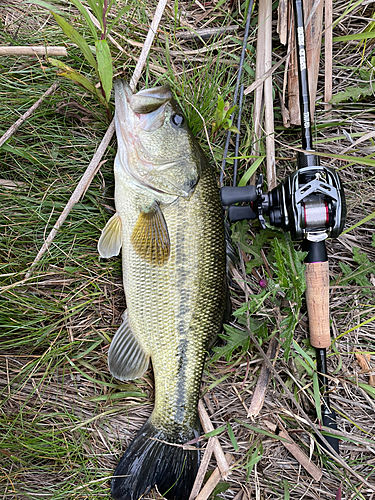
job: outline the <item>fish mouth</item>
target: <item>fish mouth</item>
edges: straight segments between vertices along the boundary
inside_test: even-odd
[[[171,106],[172,96],[171,88],[167,85],[142,90],[134,94],[127,83],[121,79],[114,81],[115,97],[115,118],[118,147],[117,161],[115,163],[115,168],[124,170],[137,186],[152,191],[156,194],[176,197],[189,198],[198,180],[198,176],[191,174],[184,180],[176,180],[174,175],[169,174],[177,165],[168,158],[152,157],[146,151],[142,143],[143,132],[154,132],[165,124],[167,106]],[[139,165],[135,169],[133,165]]]
[[[119,79],[114,82],[115,96],[116,100],[121,101],[123,105],[125,104],[124,100],[133,113],[140,115],[152,113],[157,110],[166,103],[171,101],[172,97],[172,93],[169,85],[160,86],[154,88],[141,90],[134,95],[128,84],[123,80]],[[118,104],[121,105],[120,101]],[[116,103],[117,108],[117,102]]]
[[[146,89],[142,90],[135,94],[132,94],[129,100],[129,104],[133,112],[139,114],[147,114],[152,113],[158,110],[159,108],[172,99],[172,95],[169,85],[164,86],[156,87],[152,89]]]

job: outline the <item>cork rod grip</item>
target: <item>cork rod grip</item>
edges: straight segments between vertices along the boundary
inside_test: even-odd
[[[306,263],[306,299],[309,321],[310,341],[312,346],[316,348],[326,348],[330,346],[331,342],[330,336],[329,315],[329,272],[328,261],[322,262]]]

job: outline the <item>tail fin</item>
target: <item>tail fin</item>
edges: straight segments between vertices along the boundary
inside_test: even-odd
[[[199,466],[199,450],[186,450],[181,447],[170,444],[177,439],[169,435],[165,431],[156,429],[151,422],[147,421],[141,429],[122,457],[114,473],[111,485],[111,493],[114,500],[137,500],[150,490],[156,485],[160,493],[168,499],[175,500],[188,500]],[[198,430],[190,438],[198,437]]]

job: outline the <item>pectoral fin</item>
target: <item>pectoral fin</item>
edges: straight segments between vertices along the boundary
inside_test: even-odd
[[[170,254],[170,240],[167,225],[164,217],[159,205],[155,202],[148,211],[141,212],[135,225],[131,237],[131,242],[136,253],[147,262],[152,265],[162,266],[168,261]]]
[[[98,251],[101,257],[105,258],[109,258],[115,256],[119,254],[122,245],[121,234],[121,219],[118,213],[116,212],[107,223],[104,228],[98,242]]]
[[[123,323],[117,331],[111,343],[108,354],[108,365],[110,373],[116,378],[123,381],[126,380],[130,380],[141,377],[143,373],[147,370],[149,363],[149,357],[145,352],[137,339],[132,332],[129,324],[127,312],[126,310],[123,316]]]

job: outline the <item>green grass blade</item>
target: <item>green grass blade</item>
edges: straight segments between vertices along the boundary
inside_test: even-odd
[[[364,33],[359,33],[348,35],[341,36],[337,37],[333,37],[332,40],[334,42],[344,42],[356,40],[360,40],[371,39],[375,38],[375,33],[373,32],[362,32]]]
[[[314,372],[312,377],[313,381],[313,390],[315,405],[317,417],[319,422],[322,422],[321,401],[321,395],[320,391],[318,375],[317,372]]]
[[[229,422],[228,423],[228,429],[227,427],[228,434],[230,438],[232,445],[235,451],[238,451],[239,447],[237,442],[232,428]]]
[[[98,67],[99,76],[104,92],[107,102],[109,101],[111,94],[113,79],[113,71],[112,60],[110,50],[108,44],[106,40],[100,40],[95,42]]]
[[[60,70],[58,74],[80,85],[97,97],[104,105],[107,105],[106,101],[104,98],[90,80],[83,75],[67,65],[61,61],[53,58],[48,58],[48,61],[54,66],[59,68]]]
[[[99,22],[101,27],[102,33],[103,31],[103,9],[104,3],[103,5],[103,0],[87,0],[88,3],[95,16]]]
[[[56,5],[50,3],[43,0],[27,0],[25,3],[31,4],[38,5],[49,10],[50,11],[59,14],[63,13],[62,12]]]
[[[84,38],[62,17],[56,13],[52,12],[53,15],[56,21],[63,31],[66,36],[74,43],[77,44],[85,58],[88,62],[94,69],[98,74],[98,67],[95,59],[88,44]]]
[[[79,11],[84,17],[85,20],[87,25],[90,29],[92,35],[95,40],[98,40],[97,30],[88,12],[80,0],[71,0],[71,2]]]
[[[336,336],[335,342],[337,342],[340,338],[353,331],[375,320],[375,316],[372,317],[349,329],[345,331],[337,337]]]
[[[341,233],[341,235],[342,235],[346,234],[360,226],[366,223],[375,217],[375,211],[364,218]]]
[[[245,186],[256,171],[263,161],[265,157],[266,156],[259,156],[253,163],[250,168],[246,170],[246,171],[243,175],[238,184],[238,186]]]
[[[301,348],[297,342],[293,339],[293,345],[294,347],[297,351],[307,362],[310,370],[309,375],[312,375],[313,371],[315,368],[315,364],[311,357]]]

